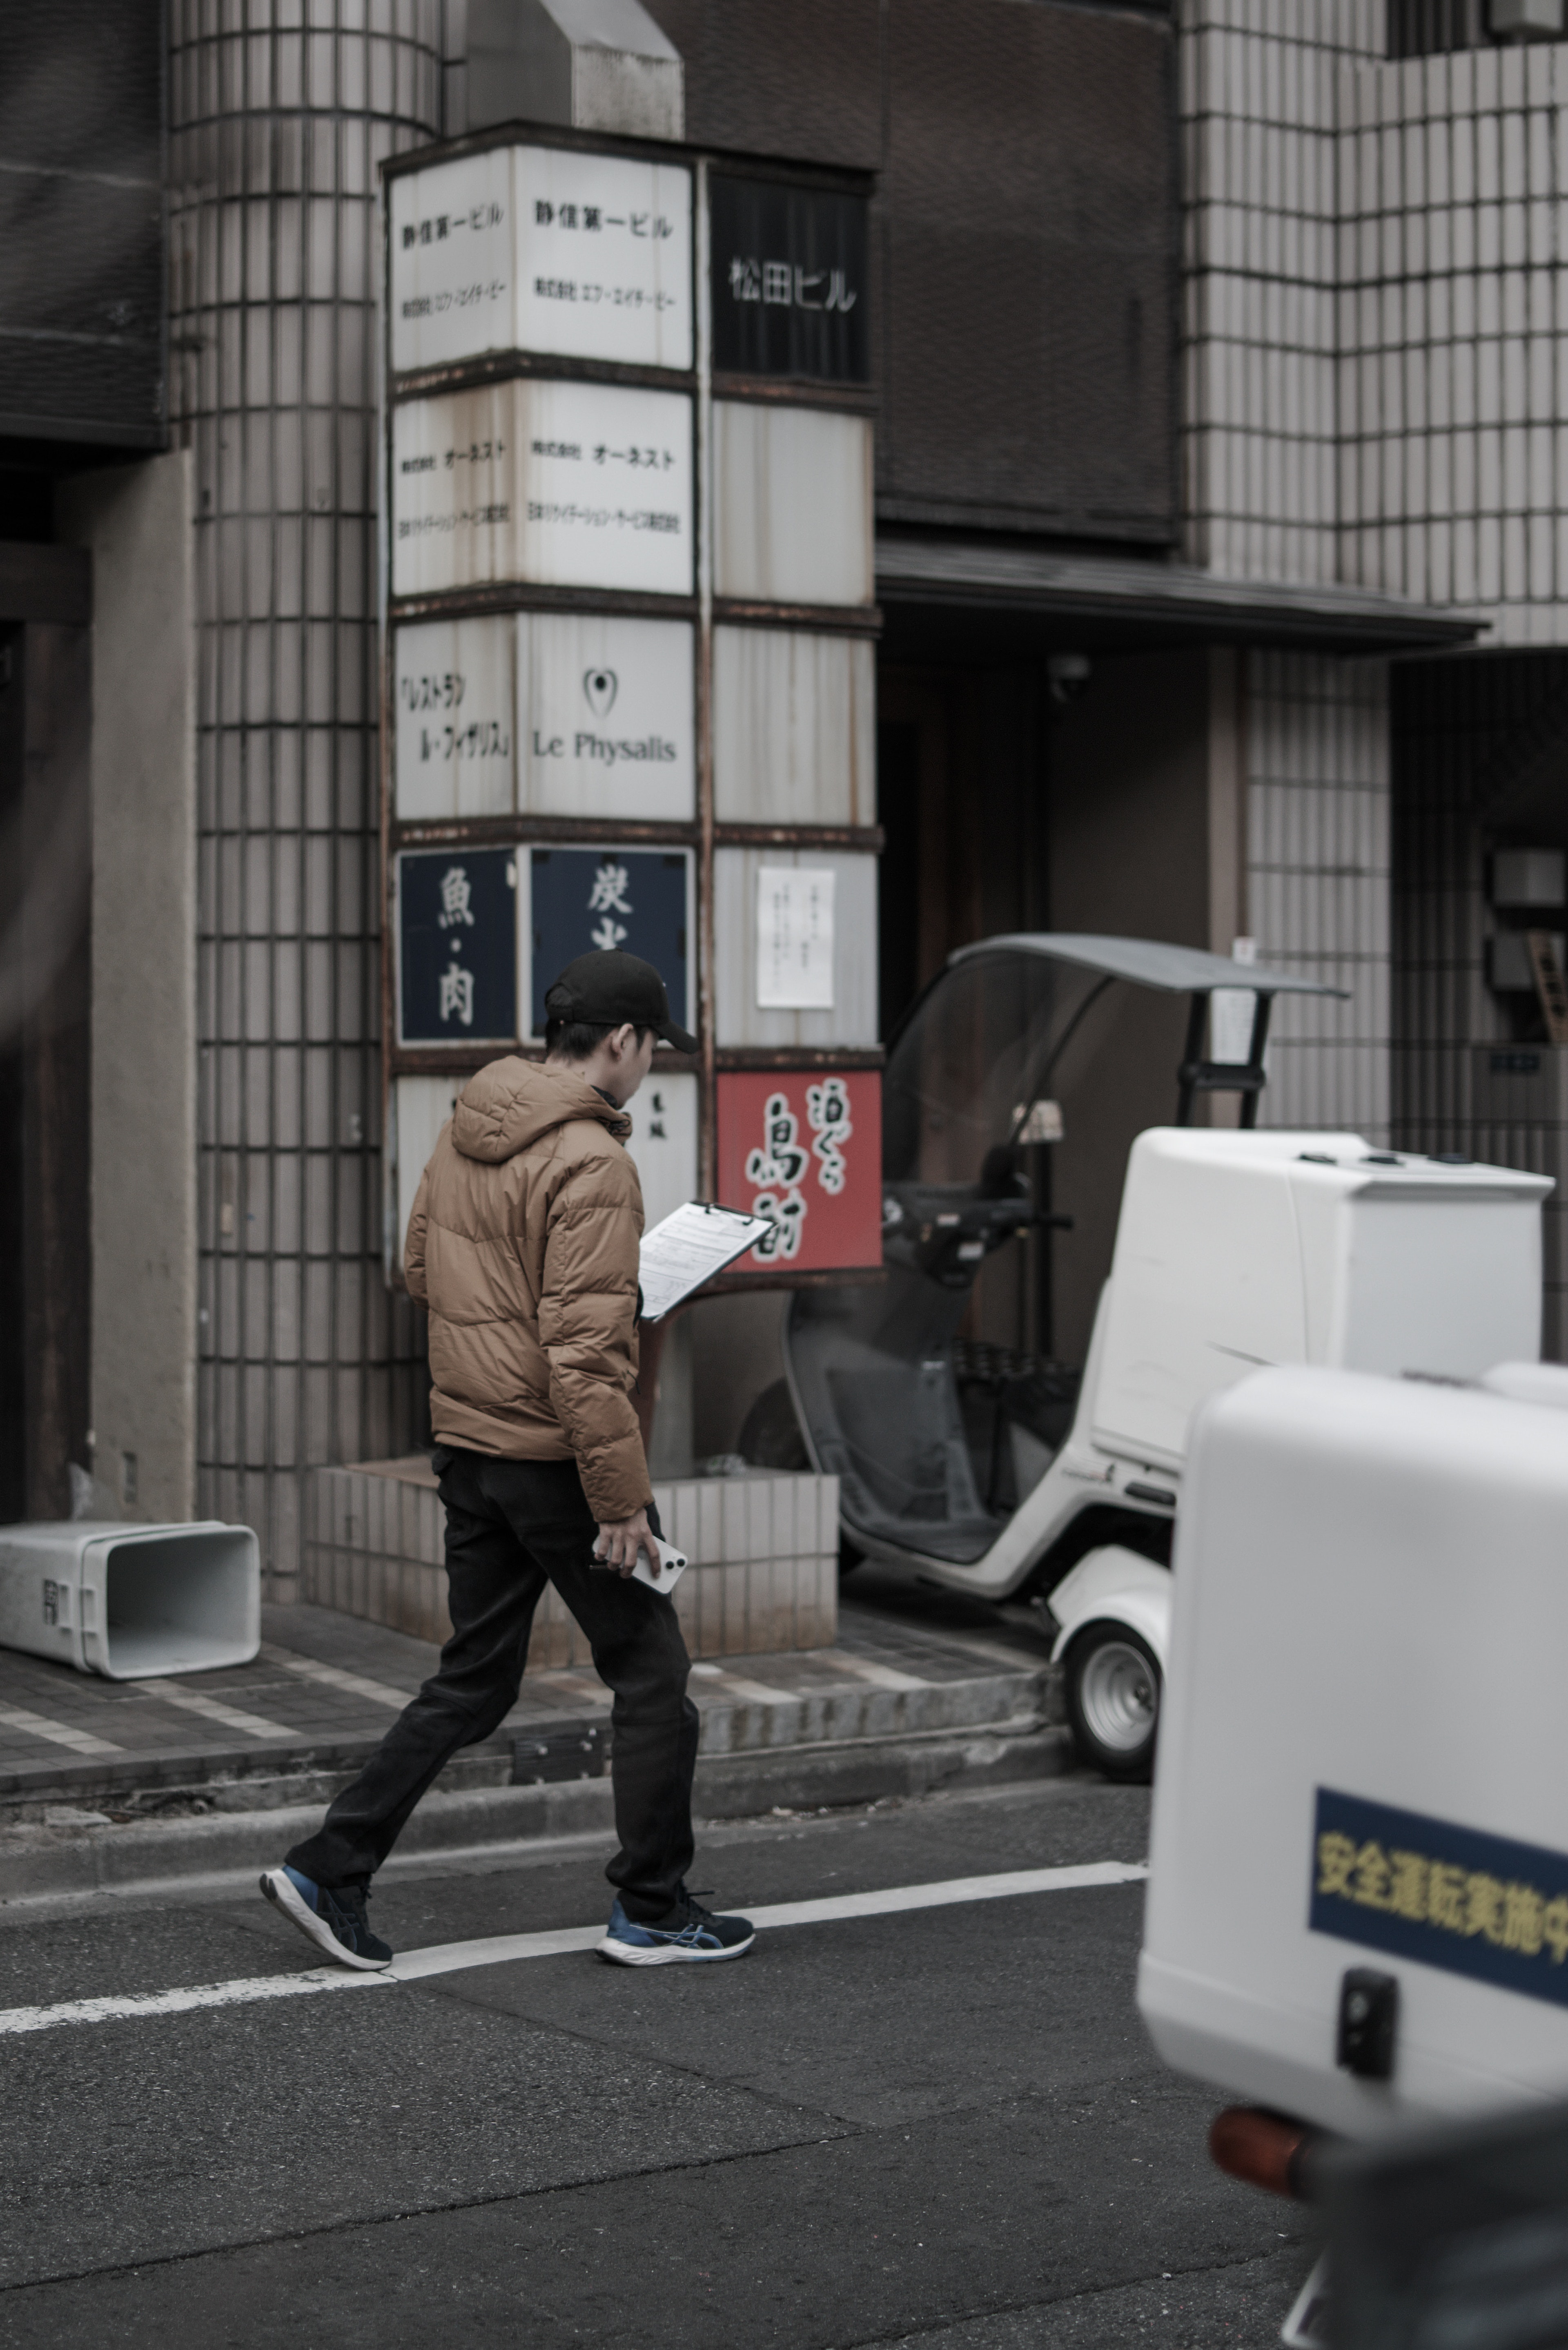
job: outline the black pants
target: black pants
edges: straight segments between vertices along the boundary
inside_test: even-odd
[[[692,1857],[691,1796],[699,1731],[698,1711],[685,1694],[690,1662],[673,1605],[644,1584],[589,1563],[597,1529],[574,1463],[504,1460],[440,1446],[433,1456],[447,1518],[445,1544],[452,1631],[435,1677],[423,1685],[358,1779],[330,1804],[321,1831],[287,1854],[288,1865],[327,1887],[366,1881],[384,1859],[417,1804],[453,1752],[492,1736],[517,1700],[535,1606],[551,1582],[589,1639],[596,1669],[613,1693],[611,1760],[618,1851],[607,1872],[630,1918],[646,1924],[670,1910]]]

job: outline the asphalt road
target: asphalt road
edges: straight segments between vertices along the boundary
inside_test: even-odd
[[[826,2350],[909,2342],[923,2350],[1122,2350],[1127,2344],[1270,2346],[1314,2251],[1299,2210],[1220,2178],[1203,2150],[1213,2099],[1165,2073],[1145,2040],[1132,2000],[1142,1892],[1131,1883],[775,1929],[735,1964],[632,1972],[581,1952],[484,1967],[358,1995],[308,1996],[73,2024],[0,2040],[0,2345],[212,2350],[576,2344],[680,2350],[709,2343]],[[732,1826],[704,1836],[694,1881],[730,1908],[1023,1868],[1143,1857],[1147,1797],[1081,1779],[861,1813]],[[256,1895],[0,1917],[0,2009],[307,1970],[311,1953]],[[377,1926],[400,1948],[603,1920],[603,1853],[573,1850],[544,1861],[388,1881],[372,1908]]]

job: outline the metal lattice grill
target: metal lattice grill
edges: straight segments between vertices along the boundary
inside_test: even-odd
[[[172,416],[193,458],[199,666],[201,1333],[199,1373],[199,1509],[256,1526],[278,1596],[289,1594],[298,1561],[300,1480],[308,1466],[400,1450],[418,1431],[425,1385],[417,1314],[381,1280],[376,562],[376,172],[381,159],[440,134],[441,0],[254,0],[244,15],[221,0],[172,0],[170,58]]]

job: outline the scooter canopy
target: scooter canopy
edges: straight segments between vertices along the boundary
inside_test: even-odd
[[[889,1045],[883,1091],[883,1280],[867,1286],[796,1292],[785,1323],[785,1359],[796,1415],[813,1461],[841,1478],[842,1514],[850,1540],[882,1555],[969,1565],[983,1557],[1069,1432],[1081,1370],[1054,1358],[1049,1344],[993,1343],[979,1326],[972,1289],[986,1259],[1022,1236],[1037,1233],[1033,1260],[1049,1289],[1048,1232],[1072,1223],[1053,1204],[1051,1149],[1062,1134],[1059,1077],[1091,1059],[1109,1027],[1096,1010],[1118,982],[1193,997],[1178,1079],[1177,1124],[1188,1124],[1199,1092],[1240,1092],[1244,1126],[1253,1123],[1272,1000],[1278,993],[1341,994],[1324,983],[1166,942],[1077,933],[1005,933],[959,950],[911,1008]],[[1203,1057],[1210,996],[1222,989],[1241,1000],[1227,1042],[1245,1037],[1245,1058]],[[1151,1102],[1142,1125],[1158,1124],[1164,1103]]]

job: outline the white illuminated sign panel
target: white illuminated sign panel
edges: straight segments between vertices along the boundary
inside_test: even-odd
[[[399,374],[507,348],[687,370],[692,366],[692,182],[687,167],[537,147],[499,149],[396,178],[391,183],[389,296],[392,369]]]
[[[692,202],[691,172],[683,167],[524,146],[514,151],[517,215],[517,344],[521,349],[683,369],[692,366],[691,256]]]
[[[693,582],[691,402],[687,395],[607,385],[526,380],[399,404],[392,417],[392,592],[408,596],[505,581],[690,594]]]
[[[515,345],[515,232],[511,152],[494,150],[392,180],[389,194],[389,275],[392,366],[396,373],[432,367]]]
[[[695,812],[694,636],[690,623],[572,614],[524,614],[517,620],[519,806],[526,813],[587,817],[623,816],[652,821],[691,821]]]
[[[425,622],[400,628],[395,635],[396,814],[403,821],[511,814],[515,803],[516,751],[514,624],[508,616]]]

